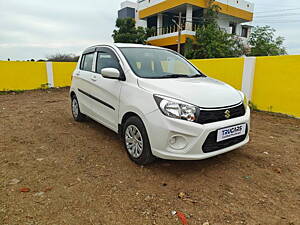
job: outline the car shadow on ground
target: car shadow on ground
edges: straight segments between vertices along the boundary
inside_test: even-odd
[[[203,171],[209,169],[212,171],[216,170],[220,170],[231,166],[233,162],[237,161],[240,157],[245,157],[243,151],[245,148],[244,146],[233,151],[222,154],[211,158],[200,160],[167,160],[158,158],[151,164],[142,167],[144,167],[157,173],[161,173],[161,172],[175,175],[174,174],[183,172],[187,174],[192,174],[199,173],[199,171]],[[119,142],[120,148],[115,150],[119,150],[120,154],[122,154],[126,151],[121,138],[120,135],[107,128],[101,124],[89,118],[88,118],[86,122],[89,126],[88,130],[89,129],[93,129],[95,132],[99,132],[99,136],[103,136],[103,138],[109,138],[110,140]],[[141,166],[137,165],[133,162],[131,162],[133,168],[136,169],[136,167],[141,167]],[[123,159],[129,161],[131,160],[127,157]]]

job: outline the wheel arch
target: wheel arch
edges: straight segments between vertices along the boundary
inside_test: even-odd
[[[71,91],[70,94],[70,96],[72,99],[75,95],[76,97],[75,91]]]
[[[127,111],[123,116],[121,120],[121,124],[119,126],[119,134],[123,139],[124,137],[124,144],[126,149],[127,149],[126,144],[125,137],[125,132],[124,125],[127,124],[126,122],[129,118],[136,117],[138,118],[140,122],[138,124],[142,125],[143,127],[143,129],[137,128],[141,134],[141,135],[146,142],[143,142],[143,146],[147,146],[149,147],[144,147],[142,151],[146,151],[147,152],[142,154],[145,156],[138,156],[143,158],[139,161],[134,160],[128,150],[127,151],[127,152],[130,156],[131,159],[136,163],[140,165],[145,165],[154,161],[155,160],[155,156],[153,154],[151,146],[151,143],[148,135],[147,128],[142,116],[141,117],[138,113],[131,111]],[[145,136],[142,135],[144,134]]]
[[[128,112],[127,112],[123,115],[119,125],[118,128],[118,132],[121,136],[122,134],[124,125],[128,118],[135,116],[141,119],[142,121],[142,119],[137,113],[130,111]]]

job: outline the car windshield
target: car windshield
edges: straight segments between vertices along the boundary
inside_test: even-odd
[[[154,78],[158,79],[167,78],[187,78],[205,76],[199,71],[180,55],[169,50],[152,48],[124,47],[120,49],[124,55],[135,74],[140,77],[145,78]]]

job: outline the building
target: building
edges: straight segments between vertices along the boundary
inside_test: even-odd
[[[126,18],[128,17],[136,19],[136,25],[150,28],[155,27],[154,35],[147,40],[150,45],[161,46],[175,49],[178,41],[178,28],[175,24],[179,22],[179,14],[182,14],[182,29],[181,42],[183,45],[188,37],[193,37],[198,26],[200,26],[205,11],[208,7],[208,0],[137,0],[136,2],[128,1],[121,2],[121,8],[118,13],[118,18]],[[251,32],[251,26],[246,24],[254,19],[253,18],[254,4],[244,0],[216,0],[215,3],[221,7],[220,13],[217,21],[219,26],[227,32],[235,35],[245,41],[248,39]]]

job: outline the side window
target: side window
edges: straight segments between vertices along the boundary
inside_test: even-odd
[[[92,67],[93,63],[94,53],[91,53],[83,55],[80,68],[82,70],[88,71],[92,71]]]
[[[99,51],[97,56],[96,71],[97,73],[101,73],[101,70],[104,68],[113,68],[117,69],[121,71],[121,67],[118,60],[115,55],[108,51],[102,50],[104,51]]]

